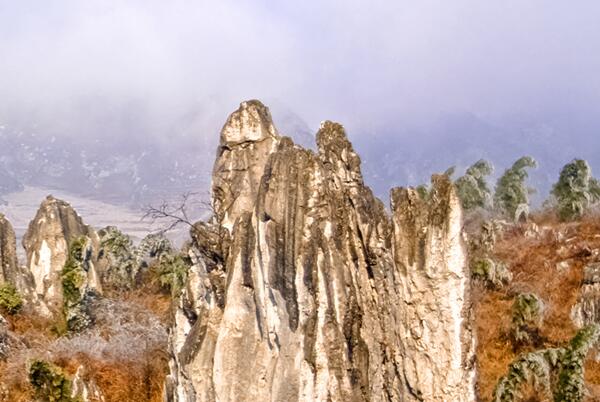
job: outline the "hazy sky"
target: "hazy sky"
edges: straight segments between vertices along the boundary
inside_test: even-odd
[[[313,129],[324,119],[337,119],[357,134],[388,127],[426,127],[441,116],[468,113],[490,122],[519,119],[551,124],[553,118],[586,123],[600,115],[600,3],[596,0],[567,1],[531,0],[441,0],[239,1],[131,0],[0,0],[0,116],[27,116],[56,125],[75,119],[83,132],[101,118],[136,111],[151,118],[147,123],[149,133],[161,133],[183,115],[200,112],[220,125],[241,100],[253,97],[280,104],[301,115]]]

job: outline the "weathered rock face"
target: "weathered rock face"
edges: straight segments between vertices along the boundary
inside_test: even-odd
[[[474,338],[470,324],[469,275],[467,268],[465,248],[462,231],[462,216],[459,200],[450,181],[445,176],[434,176],[432,189],[427,200],[423,200],[416,191],[409,189],[394,189],[391,194],[394,229],[394,257],[401,284],[401,298],[405,304],[401,310],[399,323],[403,345],[403,371],[405,380],[415,400],[474,400],[475,371],[474,366]]]
[[[26,251],[27,259],[27,265],[32,274],[34,280],[35,290],[39,300],[51,311],[57,311],[63,307],[63,294],[61,273],[69,255],[69,249],[75,240],[87,237],[92,245],[98,245],[97,235],[93,229],[84,224],[82,220],[68,203],[48,196],[42,203],[34,219],[30,224],[23,240],[23,245]],[[99,292],[101,288],[94,264],[96,255],[89,255],[84,286],[87,290],[92,288]],[[98,247],[90,247],[84,252],[94,254]]]
[[[134,288],[135,280],[139,267],[138,261],[135,257],[135,248],[130,237],[123,233],[117,228],[112,225],[98,231],[100,246],[98,266],[101,267],[102,276],[101,281],[105,289],[110,288],[121,290]]]
[[[19,272],[16,250],[16,240],[15,233],[11,224],[5,217],[4,215],[0,214],[0,284],[7,282],[7,283],[16,284]]]
[[[469,309],[465,251],[462,244],[460,204],[448,179],[435,178],[430,201],[419,200],[411,190],[393,191],[394,220],[389,218],[383,205],[363,183],[359,160],[339,123],[324,122],[317,136],[317,154],[294,145],[288,137],[278,137],[266,112],[259,128],[248,109],[267,110],[255,101],[234,113],[224,128],[239,145],[241,138],[252,139],[241,154],[249,162],[233,169],[237,156],[222,144],[215,169],[213,197],[217,219],[210,225],[196,225],[195,246],[190,251],[195,262],[179,303],[170,337],[173,356],[167,390],[167,401],[394,401],[407,400],[474,401],[473,337],[469,329]],[[232,199],[222,188],[233,188],[240,196]],[[268,143],[253,140],[268,137]]]

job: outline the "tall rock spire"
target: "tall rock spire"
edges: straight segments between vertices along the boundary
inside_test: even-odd
[[[462,231],[462,211],[452,183],[447,176],[433,176],[431,190],[425,199],[414,189],[395,188],[391,194],[394,233],[393,242],[395,266],[401,283],[400,296],[404,303],[398,323],[402,341],[403,361],[403,374],[409,394],[406,400],[449,401],[473,401],[475,376],[474,361],[474,338],[471,327],[470,280]]]
[[[317,135],[317,153],[297,147],[289,138],[278,136],[263,105],[254,101],[244,103],[229,119],[223,131],[213,178],[213,201],[217,218],[209,225],[197,225],[196,241],[191,251],[196,261],[179,302],[170,338],[173,356],[167,390],[169,401],[392,401],[431,400],[474,401],[471,363],[468,292],[461,234],[461,211],[450,185],[435,177],[431,201],[418,201],[411,190],[396,190],[392,193],[394,217],[390,219],[383,205],[363,183],[359,159],[340,124],[325,121]],[[221,237],[222,229],[229,229],[232,235]]]

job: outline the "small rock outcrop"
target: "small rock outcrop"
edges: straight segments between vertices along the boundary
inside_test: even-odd
[[[600,324],[600,263],[592,263],[584,268],[584,276],[583,283],[581,287],[577,303],[573,307],[571,313],[572,320],[578,328],[592,324]]]
[[[86,254],[93,253],[86,257],[89,262],[86,266],[86,270],[81,286],[101,292],[99,277],[94,266],[98,241],[97,235],[92,228],[84,224],[81,218],[69,204],[49,195],[42,203],[35,217],[31,222],[23,239],[23,245],[26,251],[27,259],[27,266],[32,275],[36,294],[40,302],[52,312],[56,312],[62,309],[64,304],[62,277],[62,272],[69,255],[70,249],[74,242],[83,239],[89,239],[90,243],[94,245],[85,251]]]
[[[194,226],[190,255],[194,263],[178,304],[170,337],[172,357],[165,399],[178,402],[207,401],[474,401],[473,335],[470,326],[469,278],[463,241],[460,203],[448,178],[434,177],[430,199],[422,200],[413,190],[397,189],[392,192],[393,219],[363,181],[359,159],[340,124],[325,121],[317,134],[317,153],[296,146],[290,138],[278,136],[266,107],[256,101],[242,103],[223,128],[213,179],[214,220]]]
[[[88,374],[89,370],[81,364],[77,369],[72,380],[72,391],[71,396],[74,400],[84,402],[101,402],[105,401],[104,395],[94,381],[88,378]]]
[[[133,288],[135,284],[135,280],[139,269],[139,264],[134,254],[135,248],[130,237],[122,232],[116,227],[111,226],[101,229],[98,233],[100,246],[99,255],[99,267],[105,268],[100,270],[103,274],[101,280],[104,287],[120,290]]]
[[[8,327],[8,323],[6,319],[0,314],[0,360],[6,357],[10,349],[10,341]]]

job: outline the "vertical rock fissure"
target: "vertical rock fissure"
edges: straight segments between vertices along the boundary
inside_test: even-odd
[[[341,124],[324,121],[316,137],[318,152],[304,150],[286,137],[280,137],[267,108],[256,100],[242,103],[224,125],[213,173],[214,226],[231,233],[231,241],[227,243],[223,271],[227,275],[222,304],[196,310],[203,327],[184,331],[187,320],[178,320],[172,329],[173,349],[181,352],[171,365],[174,385],[168,393],[172,401],[334,401],[474,401],[473,335],[470,324],[469,284],[462,234],[461,208],[450,181],[434,176],[429,200],[423,199],[412,189],[394,189],[391,193],[391,218],[363,181],[358,155],[354,151]],[[215,265],[210,261],[195,265],[189,278],[200,277],[203,265]],[[203,292],[218,288],[208,275],[206,284],[198,283]]]

